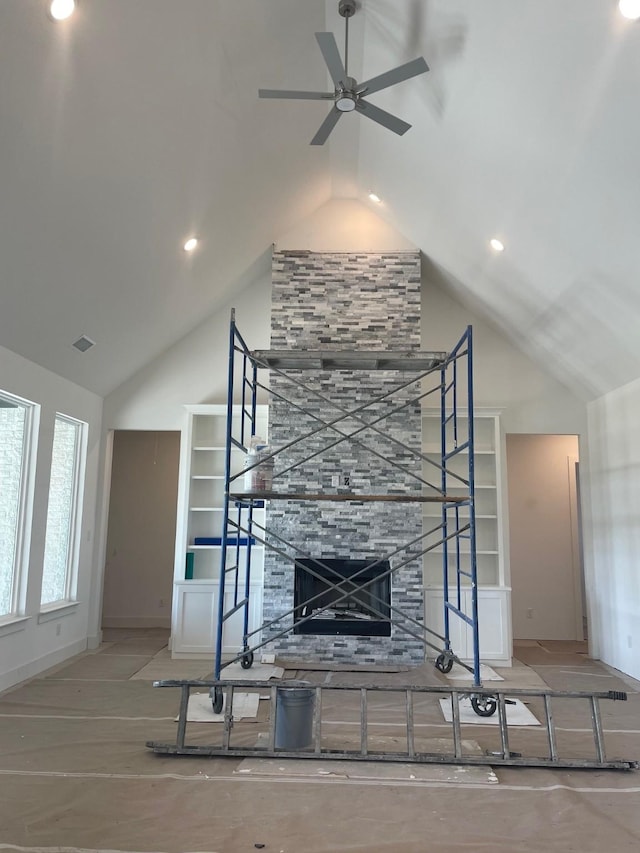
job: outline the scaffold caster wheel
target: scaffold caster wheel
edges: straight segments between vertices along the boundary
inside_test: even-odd
[[[244,669],[249,669],[252,667],[254,660],[254,653],[250,651],[242,655],[241,662],[241,667]]]
[[[223,691],[221,687],[215,687],[210,690],[210,697],[212,700],[213,714],[220,714],[222,711],[224,702]]]
[[[494,697],[482,695],[483,696],[471,696],[471,704],[474,711],[478,716],[485,717],[489,717],[493,715],[497,708],[497,702]]]
[[[435,663],[435,666],[440,672],[445,673],[449,673],[452,669],[454,661],[452,657],[445,653],[442,653],[437,656]]]

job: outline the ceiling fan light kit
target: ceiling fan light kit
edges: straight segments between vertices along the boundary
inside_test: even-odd
[[[357,7],[355,0],[339,0],[338,9],[339,13],[345,20],[345,57],[343,62],[333,33],[324,32],[315,34],[317,41],[335,87],[333,92],[315,92],[311,91],[259,89],[259,98],[281,99],[332,100],[334,105],[311,142],[312,145],[323,145],[343,113],[356,111],[397,134],[402,136],[412,126],[406,122],[367,101],[364,97],[426,72],[430,69],[422,56],[359,84],[348,73],[348,32],[349,18],[353,16]]]

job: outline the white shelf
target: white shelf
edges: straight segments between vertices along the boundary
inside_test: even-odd
[[[188,545],[187,548],[188,551],[209,550],[221,550],[222,545]],[[252,544],[252,551],[255,549],[262,549],[265,547],[257,542]],[[235,549],[237,544],[232,543],[227,545],[227,549]],[[241,545],[240,548],[242,549],[248,547],[245,545]]]
[[[428,447],[423,447],[422,452],[427,456],[431,455],[440,457],[440,447],[438,446],[429,445]],[[487,449],[476,449],[474,452],[474,456],[479,456],[483,455],[490,456],[495,456],[495,451]],[[468,455],[468,449],[459,450],[457,455],[461,456]]]
[[[476,491],[484,489],[485,490],[496,490],[497,486],[494,484],[480,484],[476,483],[474,487]],[[446,488],[448,493],[455,491],[459,491],[461,490],[466,491],[469,489],[463,485],[450,485]]]
[[[497,520],[497,516],[494,514],[482,514],[476,513],[475,515],[476,521],[483,520]],[[424,518],[441,519],[441,513],[435,514],[431,512],[424,512]],[[466,507],[460,507],[461,513]]]
[[[507,583],[506,552],[503,529],[503,481],[502,466],[503,444],[498,410],[484,410],[478,407],[474,413],[474,458],[476,462],[474,471],[477,562],[478,566],[478,583],[485,588],[491,586],[499,589]],[[430,409],[423,411],[423,452],[439,457],[441,444],[440,439],[440,410]],[[423,556],[425,583],[430,584],[441,582],[440,576],[443,545]],[[466,448],[444,462],[449,471],[468,478],[469,449]],[[459,415],[457,445],[464,444],[467,438],[468,416]],[[457,497],[469,489],[447,475],[447,493]],[[423,516],[426,531],[431,528],[442,516],[430,506]],[[453,448],[453,429],[449,424],[447,447]],[[468,550],[460,552],[467,565],[470,561],[470,554]],[[460,508],[460,521],[465,522],[469,514]],[[446,552],[452,557],[456,553],[450,541]],[[452,511],[448,511],[449,521],[453,520]],[[434,479],[434,470],[429,470],[429,475]]]
[[[191,479],[196,480],[225,480],[224,475],[191,475]]]
[[[496,550],[486,550],[476,549],[476,556],[485,555],[499,555],[500,552]],[[462,555],[469,556],[471,552],[468,550],[461,550],[460,553]],[[434,550],[429,554],[436,554],[441,557],[443,551]],[[456,553],[455,549],[447,551],[450,556]]]

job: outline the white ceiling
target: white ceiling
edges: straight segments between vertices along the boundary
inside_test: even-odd
[[[362,197],[372,188],[385,200],[378,212],[425,253],[448,286],[492,317],[509,334],[592,397],[640,375],[640,241],[635,232],[640,219],[640,24],[623,20],[613,0],[365,0],[351,23],[350,72],[361,81],[423,54],[432,71],[370,98],[414,125],[402,138],[357,115],[344,116],[324,148],[308,144],[327,112],[326,103],[258,100],[257,88],[331,89],[314,31],[333,30],[342,48],[344,23],[333,0],[84,0],[75,18],[56,26],[43,14],[43,0],[0,0],[0,343],[99,394],[106,394],[190,330],[268,266],[270,244],[333,196]],[[83,357],[70,344],[83,333],[99,343]],[[203,238],[200,250],[188,258],[180,246],[192,232]],[[501,236],[507,251],[496,257],[487,247],[491,236]]]

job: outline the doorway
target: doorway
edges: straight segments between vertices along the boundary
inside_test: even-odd
[[[114,432],[104,582],[102,626],[109,628],[170,628],[177,505],[180,433],[176,431],[138,431],[120,430]]]
[[[507,434],[506,438],[509,511],[509,525],[513,636],[515,640],[584,640],[585,636],[583,597],[584,591],[579,504],[579,448],[577,435],[551,435]]]

